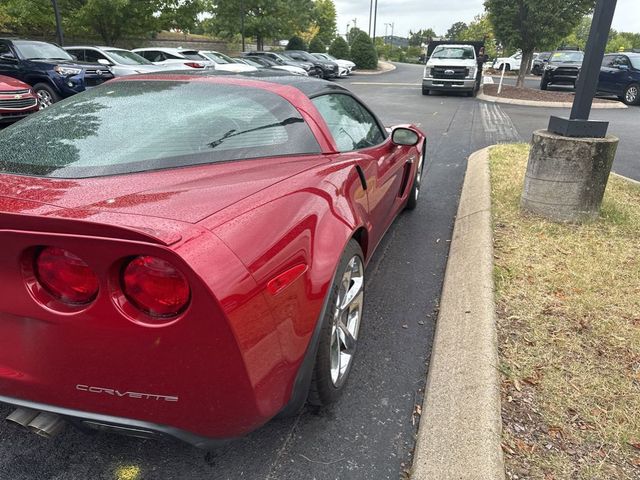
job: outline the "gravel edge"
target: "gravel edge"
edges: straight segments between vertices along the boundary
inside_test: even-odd
[[[573,104],[569,102],[546,102],[505,98],[485,95],[482,86],[476,98],[483,101],[487,102],[508,104],[534,107],[557,108],[571,108]],[[610,104],[606,103],[592,103],[592,109],[626,109],[629,107],[621,102],[614,102]]]

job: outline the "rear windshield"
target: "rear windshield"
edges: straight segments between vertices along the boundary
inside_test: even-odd
[[[110,175],[184,166],[272,156],[320,153],[320,148],[310,129],[296,109],[282,97],[264,90],[240,86],[198,82],[138,80],[108,83],[58,103],[0,131],[0,172],[58,178],[79,178]]]
[[[125,50],[106,50],[112,58],[114,58],[119,64],[126,65],[153,65],[153,63],[141,56],[133,52]]]
[[[582,62],[584,57],[584,53],[576,51],[561,51],[553,53],[551,58],[551,62],[562,63],[569,63]]]

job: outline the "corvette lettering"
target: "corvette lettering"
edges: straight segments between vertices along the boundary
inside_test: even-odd
[[[123,398],[141,399],[161,401],[172,402],[178,402],[179,398],[180,397],[145,393],[129,391],[122,392],[116,389],[90,386],[79,384],[76,386],[76,390],[92,393],[109,395],[114,397]]]

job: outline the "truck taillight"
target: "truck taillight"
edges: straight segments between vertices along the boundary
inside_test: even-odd
[[[66,304],[77,305],[88,304],[96,298],[99,288],[99,282],[97,276],[85,262],[73,253],[58,247],[44,247],[37,255],[35,261],[35,274],[38,281],[54,298]]]
[[[204,65],[196,62],[186,62],[183,64],[192,68],[204,68]]]
[[[124,269],[122,275],[122,288],[125,295],[132,304],[149,316],[164,318],[175,317],[184,311],[190,299],[190,288],[187,279],[176,267],[166,260],[151,256],[138,256],[129,262]]]

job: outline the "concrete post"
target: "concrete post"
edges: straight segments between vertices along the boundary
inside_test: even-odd
[[[586,138],[566,137],[544,130],[534,132],[521,203],[523,210],[539,215],[556,222],[580,222],[592,220],[598,217],[601,204],[618,143],[618,138],[610,135],[604,138]]]

